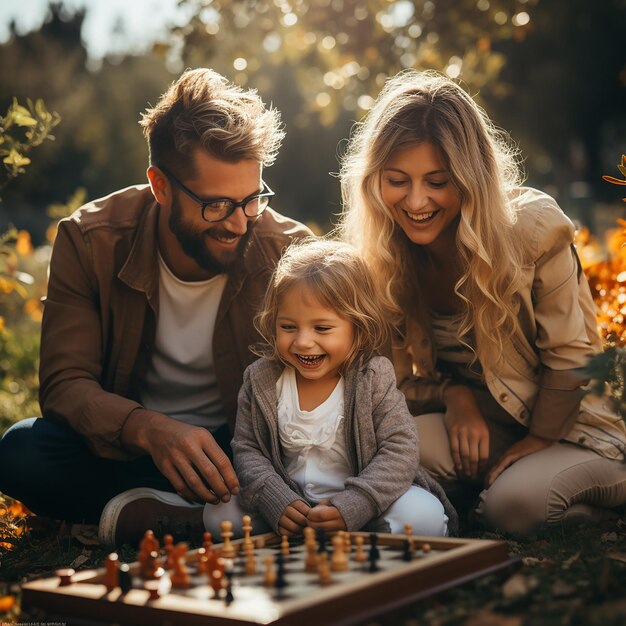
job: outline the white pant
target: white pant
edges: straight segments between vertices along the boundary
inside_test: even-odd
[[[414,535],[447,536],[447,524],[448,520],[441,502],[432,494],[421,487],[412,486],[377,519],[389,527],[389,532],[397,534],[404,534],[404,524],[411,524]],[[220,522],[228,520],[232,522],[234,538],[243,537],[242,518],[246,513],[239,504],[236,495],[226,503],[220,503],[216,505],[206,504],[204,508],[203,517],[205,529],[215,537],[219,537],[221,532]],[[247,514],[252,516],[253,535],[271,530],[265,521],[258,515]]]
[[[448,518],[445,514],[443,505],[434,495],[422,488],[413,485],[379,517],[390,526],[390,532],[396,534],[403,534],[405,524],[411,524],[413,535],[445,536],[448,534],[447,528]]]

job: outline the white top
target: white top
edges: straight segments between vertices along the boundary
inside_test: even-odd
[[[180,421],[213,429],[226,422],[215,374],[212,344],[217,311],[228,278],[224,273],[205,281],[185,282],[175,276],[159,254],[159,309],[154,350],[152,360],[142,385],[139,399],[145,408],[161,412]]]
[[[352,473],[345,442],[343,409],[344,382],[342,377],[328,398],[312,411],[301,410],[299,404],[295,372],[292,367],[286,367],[276,384],[278,403],[278,429],[283,455],[283,463],[288,474],[301,488],[306,498],[312,502],[318,502],[344,490],[344,482]]]

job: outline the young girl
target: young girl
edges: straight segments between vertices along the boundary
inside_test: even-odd
[[[367,269],[350,246],[338,242],[318,240],[290,247],[278,264],[256,324],[267,343],[262,358],[247,368],[239,396],[237,420],[233,442],[234,464],[241,485],[240,506],[262,516],[272,529],[290,536],[300,533],[305,526],[330,530],[358,530],[363,528],[402,533],[404,524],[411,524],[415,533],[440,536],[456,529],[456,515],[440,486],[420,468],[417,433],[403,394],[397,390],[393,367],[386,358],[373,355],[385,342],[387,326]]]
[[[431,72],[406,71],[389,80],[367,117],[352,136],[341,173],[345,206],[344,237],[356,246],[379,284],[382,302],[396,329],[394,359],[398,382],[416,416],[425,454],[423,465],[436,477],[469,492],[473,486],[484,486],[478,511],[486,523],[501,530],[527,534],[544,522],[602,519],[611,507],[626,503],[626,432],[623,420],[612,411],[607,398],[584,394],[581,370],[591,356],[601,351],[592,298],[573,245],[574,227],[553,199],[534,189],[522,187],[514,149],[474,101],[456,82]]]

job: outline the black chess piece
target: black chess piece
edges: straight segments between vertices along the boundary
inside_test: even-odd
[[[327,539],[325,531],[322,529],[316,529],[316,538],[318,545],[318,554],[321,554],[323,552],[329,552],[326,543]]]
[[[276,578],[275,585],[276,589],[280,590],[285,588],[288,584],[288,583],[285,577],[286,570],[285,572],[284,559],[280,553],[275,556],[276,572]]]
[[[413,559],[411,542],[407,539],[405,539],[403,543],[403,549],[402,560],[406,562],[410,562]]]
[[[377,545],[378,539],[378,535],[375,533],[370,533],[369,537],[370,547],[370,552],[375,554],[375,558],[377,561],[380,557],[380,554]]]
[[[119,586],[121,590],[122,594],[127,594],[131,590],[132,586],[132,576],[130,572],[130,566],[126,563],[121,563],[119,570]]]
[[[230,569],[225,572],[226,579],[227,577],[226,591],[225,598],[224,596],[225,605],[228,606],[234,601],[234,597],[232,591],[232,586],[233,570]]]
[[[380,554],[377,545],[378,536],[374,533],[371,533],[370,536],[369,563],[369,572],[373,573],[379,571],[377,563],[380,557]]]

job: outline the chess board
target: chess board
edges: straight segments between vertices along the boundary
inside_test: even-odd
[[[312,626],[355,623],[514,564],[518,560],[509,556],[506,542],[498,541],[415,536],[413,558],[408,562],[403,559],[404,535],[378,534],[379,559],[376,572],[369,572],[369,562],[358,563],[353,560],[355,548],[351,551],[348,571],[331,571],[332,583],[321,585],[317,574],[305,572],[305,550],[303,544],[291,544],[289,557],[284,557],[286,587],[279,589],[265,587],[262,564],[264,556],[278,554],[280,539],[272,533],[257,536],[265,546],[254,551],[259,565],[258,574],[243,576],[243,557],[235,557],[232,563],[235,573],[231,586],[234,599],[229,603],[215,597],[206,575],[194,576],[199,551],[189,551],[186,564],[192,575],[192,585],[186,589],[173,588],[167,573],[157,582],[162,597],[152,600],[143,580],[139,576],[139,563],[131,564],[132,588],[124,595],[119,588],[108,592],[104,584],[104,569],[82,571],[73,575],[71,583],[61,587],[59,576],[23,584],[22,604],[27,611],[70,624],[121,624],[136,626],[192,626],[196,625],[235,626],[270,624],[274,626]],[[362,535],[367,549],[370,535],[366,533],[351,533],[351,537]],[[425,542],[429,551],[421,549]]]

